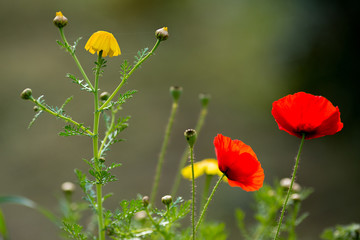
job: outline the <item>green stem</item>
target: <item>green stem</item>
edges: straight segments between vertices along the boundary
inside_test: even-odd
[[[212,199],[214,194],[220,183],[223,179],[225,176],[225,174],[223,174],[219,179],[213,189],[206,203],[205,204],[199,219],[196,225],[195,232],[197,231],[204,217],[206,211],[210,202]]]
[[[191,162],[192,176],[192,214],[191,218],[192,226],[192,239],[194,240],[196,239],[195,222],[195,186],[194,169],[194,162],[193,151],[193,147],[190,147],[190,158]]]
[[[152,217],[148,209],[148,207],[145,207],[145,211],[148,217],[151,222],[155,227],[158,232],[163,235],[164,239],[167,239],[167,236],[165,232],[160,229],[159,224],[155,222],[155,221]]]
[[[180,185],[181,179],[181,171],[184,167],[186,163],[188,155],[188,151],[186,147],[183,154],[179,164],[177,174],[175,178],[174,185],[173,185],[171,194],[172,196],[176,196],[178,190]],[[197,134],[198,136],[200,132],[204,123],[205,119],[207,115],[207,105],[203,107],[199,115],[195,130],[196,130]]]
[[[295,164],[292,175],[291,182],[290,186],[287,193],[283,206],[276,233],[274,240],[276,240],[277,239],[280,232],[280,230],[286,207],[291,193],[292,191],[293,184],[295,179],[299,161],[300,157],[300,156],[305,139],[305,133],[303,133],[302,138],[297,155]]]
[[[171,113],[168,122],[166,129],[164,138],[159,156],[155,177],[151,194],[150,203],[153,204],[156,198],[159,183],[163,165],[165,157],[165,155],[169,140],[173,123],[178,107],[178,102],[174,101],[172,105]]]
[[[100,51],[98,57],[97,61],[97,65],[95,75],[94,101],[94,123],[93,130],[94,134],[93,141],[93,156],[95,165],[97,169],[97,171],[101,171],[101,165],[99,162],[98,140],[99,120],[101,112],[98,110],[99,106],[98,89],[100,70],[101,72],[102,51]],[[97,200],[98,227],[99,240],[105,240],[105,235],[103,218],[102,191],[102,182],[101,184],[100,182],[96,184]]]
[[[70,46],[67,41],[65,35],[63,31],[63,28],[59,28],[61,37],[64,42],[66,48],[69,53],[70,53],[74,60],[77,66],[85,80],[89,86],[93,91],[95,90],[94,88],[82,67],[75,53],[70,47]]]
[[[36,104],[38,106],[44,111],[48,113],[65,121],[65,122],[69,122],[73,124],[88,134],[92,137],[94,136],[93,132],[92,132],[85,127],[81,124],[68,117],[64,116],[49,109],[45,106],[32,97],[29,99]]]
[[[203,190],[201,203],[200,205],[200,209],[202,209],[203,208],[208,196],[210,188],[210,185],[213,175],[206,175],[205,182]]]
[[[157,40],[156,44],[154,46],[150,52],[144,57],[131,69],[129,73],[124,76],[121,82],[114,91],[104,104],[99,108],[99,111],[103,110],[111,101],[115,96],[127,80],[133,73],[145,60],[151,56],[159,45],[160,44],[160,40]]]

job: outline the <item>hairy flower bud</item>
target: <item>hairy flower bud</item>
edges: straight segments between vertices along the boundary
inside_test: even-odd
[[[172,202],[172,196],[170,195],[166,195],[162,197],[161,200],[164,205],[169,206]]]
[[[183,89],[182,88],[182,87],[177,86],[174,86],[170,87],[170,93],[173,98],[174,101],[178,101],[178,100],[180,97]]]
[[[27,100],[31,98],[32,96],[32,90],[29,88],[25,88],[27,89],[24,89],[20,95],[21,98],[25,100]]]
[[[199,94],[199,97],[202,107],[207,107],[208,104],[210,99],[210,95],[208,94]]]
[[[34,112],[38,112],[39,111],[39,107],[38,106],[34,106],[33,108]]]
[[[156,38],[160,40],[160,41],[164,41],[164,40],[168,39],[169,36],[168,29],[167,27],[162,27],[164,28],[161,28],[157,30],[156,30],[155,34]]]
[[[197,134],[195,130],[193,129],[187,129],[184,133],[184,135],[188,143],[191,148],[193,147],[196,141]]]
[[[103,163],[105,162],[105,158],[104,157],[100,157],[99,160],[102,164]]]
[[[100,95],[100,100],[104,101],[108,100],[108,99],[110,96],[111,95],[107,92],[102,92]]]
[[[64,16],[63,15],[61,11],[57,12],[56,11],[56,16],[53,20],[54,24],[59,28],[62,28],[67,25],[68,21],[68,19]]]
[[[148,196],[144,196],[142,199],[143,205],[145,208],[149,205],[149,197]]]
[[[295,202],[297,202],[301,201],[301,197],[300,194],[295,193],[291,195],[291,199]]]

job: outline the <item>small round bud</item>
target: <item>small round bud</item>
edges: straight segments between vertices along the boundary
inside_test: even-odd
[[[33,108],[34,112],[38,112],[39,111],[39,107],[38,106],[34,106]]]
[[[24,89],[20,95],[21,98],[25,100],[27,100],[31,98],[32,96],[32,90],[29,88],[25,88],[27,89]]]
[[[100,157],[99,160],[102,164],[103,163],[105,162],[105,158],[104,157]]]
[[[291,195],[291,199],[295,202],[297,202],[301,201],[301,197],[300,194],[295,193]]]
[[[144,196],[142,199],[143,205],[145,208],[149,205],[149,197],[148,196]]]
[[[168,29],[167,27],[162,27],[164,28],[161,28],[155,31],[155,34],[156,38],[160,40],[160,41],[164,41],[164,40],[168,39],[169,36]]]
[[[108,99],[110,96],[111,95],[107,92],[104,92],[100,94],[100,100],[104,101],[108,100]]]
[[[169,206],[172,202],[172,196],[170,195],[166,195],[162,197],[161,200],[164,205]]]
[[[64,182],[61,186],[61,190],[65,193],[70,193],[74,192],[76,188],[75,184],[74,184],[71,182]]]
[[[286,189],[289,189],[291,184],[291,179],[289,178],[285,178],[280,181],[280,186]],[[301,190],[301,186],[298,183],[294,182],[292,188],[293,191],[295,192],[299,192]]]
[[[182,87],[177,86],[173,86],[171,87],[170,88],[170,93],[173,98],[174,101],[178,101],[178,100],[180,97],[182,93],[182,89],[183,91]]]
[[[202,107],[207,107],[208,104],[210,99],[210,95],[208,94],[199,94],[199,97]]]
[[[193,129],[187,129],[184,133],[184,135],[188,143],[191,148],[193,147],[196,141],[197,134],[195,130]]]
[[[138,221],[144,220],[147,216],[146,211],[138,211],[140,212],[136,212],[134,216],[134,219]]]
[[[67,25],[68,21],[68,19],[64,16],[63,15],[61,11],[57,12],[56,11],[56,16],[53,20],[53,22],[58,28],[62,28]]]

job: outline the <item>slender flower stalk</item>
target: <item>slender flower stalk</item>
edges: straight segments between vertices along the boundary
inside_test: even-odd
[[[195,235],[204,217],[209,204],[212,199],[214,194],[220,183],[223,179],[225,177],[225,173],[220,177],[219,178],[219,179],[213,189],[210,195],[203,208],[202,212],[198,221],[195,228]]]
[[[173,98],[173,102],[170,115],[166,129],[164,138],[159,156],[156,171],[155,177],[150,198],[150,203],[153,204],[156,198],[157,193],[161,175],[162,169],[164,162],[166,151],[170,137],[171,132],[175,117],[178,107],[178,98]]]
[[[94,88],[81,65],[75,53],[76,52],[72,50],[67,40],[66,39],[65,35],[63,31],[63,28],[59,28],[60,34],[63,41],[67,50],[73,58],[79,70],[84,78],[86,82],[93,91],[94,91]]]
[[[171,195],[174,196],[176,196],[178,190],[180,185],[181,179],[181,171],[184,167],[188,158],[188,148],[185,148],[179,164],[177,173],[175,179],[172,189]],[[198,134],[199,134],[202,128],[206,118],[208,111],[208,105],[207,101],[205,105],[203,102],[203,98],[201,98],[202,104],[202,108],[199,115],[196,125],[195,129],[197,133]]]
[[[276,240],[277,239],[280,232],[282,222],[287,204],[292,191],[293,186],[296,175],[297,170],[300,157],[300,156],[305,139],[306,135],[307,134],[303,133],[297,156],[296,159],[295,165],[293,171],[290,185],[285,199],[281,213],[275,237],[274,236],[274,240]]]
[[[193,151],[193,147],[190,146],[190,157],[192,173],[192,217],[191,221],[192,223],[192,239],[194,240],[196,239],[195,222],[195,186],[194,169],[194,162]]]
[[[121,82],[113,92],[110,96],[103,104],[99,109],[99,111],[103,110],[111,101],[116,95],[121,88],[127,80],[140,65],[147,59],[152,55],[159,45],[161,41],[159,40],[158,39],[151,51],[136,64],[130,71],[126,76],[124,76]]]
[[[101,169],[101,165],[99,162],[99,155],[98,140],[99,120],[101,112],[98,110],[99,106],[98,89],[100,70],[101,72],[102,52],[103,51],[100,51],[98,57],[96,70],[95,75],[94,102],[94,121],[93,130],[94,134],[93,141],[93,157],[95,165],[96,167],[97,165],[97,170],[100,171]],[[97,203],[98,225],[99,240],[105,240],[105,236],[103,216],[102,185],[101,183],[96,183]]]
[[[49,109],[38,101],[32,97],[28,98],[34,103],[42,110],[54,116],[64,120],[65,122],[69,122],[73,124],[91,136],[95,135],[92,132],[81,124],[72,119],[72,118],[64,116]]]

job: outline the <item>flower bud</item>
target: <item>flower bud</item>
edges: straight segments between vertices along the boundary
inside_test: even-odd
[[[32,98],[32,90],[29,88],[25,88],[27,89],[24,89],[22,93],[20,95],[21,98],[25,100],[27,100],[31,98]]]
[[[208,104],[210,99],[210,95],[208,94],[199,94],[199,97],[202,107],[207,107]]]
[[[291,179],[289,178],[285,178],[280,181],[280,186],[286,189],[289,189],[291,184]],[[294,182],[292,187],[292,191],[297,192],[299,192],[301,190],[301,186],[298,183]]]
[[[76,187],[75,184],[74,184],[71,182],[64,182],[61,186],[61,190],[65,193],[70,193],[74,192]]]
[[[104,101],[108,100],[108,99],[110,96],[111,95],[107,92],[104,92],[100,94],[100,100]]]
[[[64,16],[63,15],[61,11],[57,12],[56,11],[56,16],[53,20],[54,24],[59,28],[62,28],[67,25],[68,21],[68,19]]]
[[[184,133],[184,135],[188,143],[191,148],[193,147],[196,141],[197,134],[195,130],[193,129],[187,129]]]
[[[39,111],[39,107],[38,106],[34,106],[33,108],[34,112],[38,112]]]
[[[104,157],[100,157],[99,160],[102,164],[103,163],[105,162],[105,158]]]
[[[149,197],[148,196],[144,196],[142,199],[143,205],[145,208],[149,205]]]
[[[155,34],[156,38],[160,40],[160,41],[164,41],[164,40],[168,39],[169,36],[168,29],[167,27],[162,27],[164,28],[161,28],[157,30],[156,30]]]
[[[161,200],[164,205],[169,206],[172,202],[172,196],[170,195],[166,195],[162,197]]]
[[[183,88],[182,90],[182,87],[177,86],[173,86],[171,87],[170,88],[170,93],[173,98],[173,99],[175,102],[179,100],[178,99],[180,98]]]
[[[291,195],[291,199],[295,202],[300,202],[301,201],[301,197],[300,194],[295,193]]]
[[[146,219],[147,216],[146,211],[138,211],[140,212],[136,212],[134,216],[134,219],[138,221],[142,221],[142,220]]]

